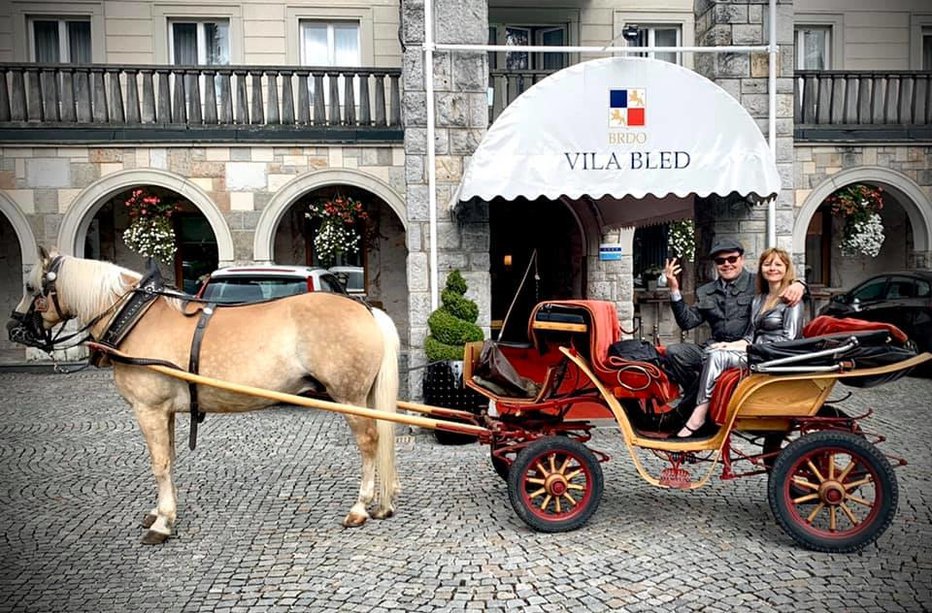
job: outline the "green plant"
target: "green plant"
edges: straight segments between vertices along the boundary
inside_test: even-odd
[[[358,252],[363,238],[358,228],[359,223],[365,227],[368,217],[361,201],[338,193],[334,196],[319,199],[309,204],[305,212],[306,218],[319,223],[313,242],[315,254],[322,264],[329,265],[335,262],[337,256],[342,253],[353,254]]]
[[[671,222],[669,225],[668,242],[669,247],[681,260],[690,262],[694,261],[695,253],[695,227],[692,219],[684,219]]]
[[[883,207],[883,188],[856,183],[838,189],[827,198],[826,202],[830,204],[833,214],[844,219],[843,237],[840,246],[843,255],[849,256],[866,255],[874,258],[878,255],[885,239],[883,223],[879,212]]]
[[[165,263],[170,262],[177,250],[175,234],[171,220],[172,214],[180,209],[177,204],[163,201],[160,197],[139,188],[132,191],[130,197],[123,202],[130,218],[130,224],[123,234],[123,239],[128,248],[144,256],[153,257]]]
[[[448,275],[445,287],[441,294],[441,306],[428,317],[428,325],[430,332],[425,341],[425,351],[430,362],[445,360],[463,360],[465,343],[484,340],[483,332],[475,323],[478,317],[478,307],[475,302],[466,298],[467,284],[458,270],[454,270]]]

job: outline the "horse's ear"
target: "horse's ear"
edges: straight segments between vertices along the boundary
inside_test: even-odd
[[[40,245],[38,247],[38,254],[40,261],[44,262],[48,261],[49,257],[49,255],[45,248]]]

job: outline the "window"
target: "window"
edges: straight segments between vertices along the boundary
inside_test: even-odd
[[[922,54],[921,69],[925,71],[932,70],[932,27],[926,27],[922,29]]]
[[[632,46],[641,47],[674,47],[681,46],[681,28],[677,25],[639,25],[638,30],[638,37]],[[649,53],[637,54],[643,57],[649,57],[677,64],[682,64],[682,55],[675,52],[651,52]]]
[[[91,62],[91,27],[90,20],[77,18],[53,19],[37,18],[30,20],[30,52],[31,60],[40,63],[62,63],[85,64]]]
[[[868,282],[852,292],[852,301],[857,300],[862,303],[869,301],[873,301],[881,299],[884,295],[884,291],[887,280],[887,277],[876,279]]]
[[[827,70],[831,68],[832,62],[831,52],[832,40],[832,27],[825,25],[811,25],[809,26],[797,26],[795,31],[796,47],[796,68],[802,70]]]
[[[196,65],[228,65],[230,60],[230,47],[229,24],[228,20],[178,20],[169,21],[169,45],[170,63],[183,66]]]
[[[504,25],[504,26],[489,26],[489,44],[501,44],[513,46],[566,46],[568,42],[567,25]],[[503,53],[505,69],[514,71],[529,70],[552,72],[560,70],[568,65],[567,54],[554,52],[542,53],[532,53],[524,51]],[[498,54],[490,53],[490,68],[495,69],[499,67]],[[499,32],[503,38],[499,40]]]
[[[300,51],[302,64],[306,66],[328,66],[357,67],[361,65],[359,26],[358,22],[348,21],[342,22],[300,21]]]

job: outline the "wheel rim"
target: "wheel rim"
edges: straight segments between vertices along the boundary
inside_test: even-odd
[[[858,453],[838,448],[818,448],[804,455],[794,464],[782,488],[784,500],[791,517],[802,529],[817,537],[825,539],[846,539],[867,529],[879,515],[887,493],[883,488],[872,462]]]
[[[584,512],[592,496],[593,477],[589,463],[572,451],[561,450],[544,452],[531,461],[521,480],[521,495],[528,510],[536,516],[547,521],[560,521],[572,518]]]

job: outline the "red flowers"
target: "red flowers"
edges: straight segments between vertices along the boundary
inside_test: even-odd
[[[161,198],[155,194],[147,193],[142,187],[132,190],[130,197],[125,200],[124,205],[128,210],[129,218],[133,221],[158,217],[170,218],[173,213],[180,210],[180,206],[174,203],[169,203],[163,202]]]

